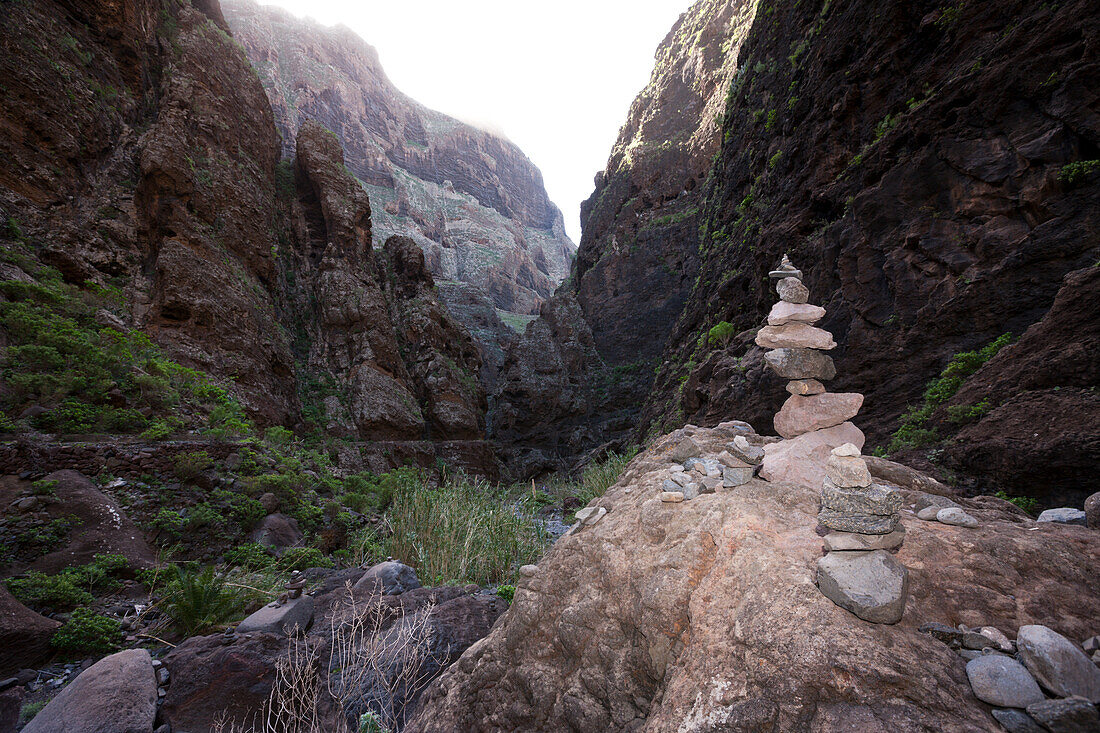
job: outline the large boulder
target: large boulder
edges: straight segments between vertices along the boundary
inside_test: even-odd
[[[266,516],[252,534],[252,540],[262,545],[280,550],[284,548],[296,546],[300,544],[303,538],[303,534],[300,529],[297,520],[281,513],[274,513]]]
[[[105,657],[84,671],[44,707],[24,729],[25,733],[151,733],[156,715],[157,684],[151,658],[147,650],[141,649],[130,649]]]
[[[354,585],[354,591],[363,593],[380,592],[384,595],[393,595],[422,587],[414,569],[407,565],[394,561],[386,561],[377,564],[368,569]]]
[[[269,695],[275,678],[276,662],[287,650],[287,639],[279,635],[258,633],[231,637],[222,634],[188,638],[165,657],[165,663],[170,673],[171,684],[161,707],[161,716],[174,733],[208,733],[218,715],[239,722],[250,722]]]
[[[1082,649],[1064,636],[1043,625],[1026,625],[1019,629],[1017,639],[1018,648],[1021,659],[1033,676],[1047,689],[1059,697],[1081,696],[1094,703],[1100,703],[1100,669],[1085,654]]]
[[[75,470],[60,470],[47,475],[44,480],[56,482],[56,502],[49,503],[47,510],[52,518],[75,517],[76,523],[65,538],[61,547],[31,562],[29,569],[50,573],[55,573],[67,567],[90,563],[96,554],[105,553],[122,554],[136,567],[148,567],[153,565],[155,556],[140,530],[115,501],[98,489],[90,479]]]
[[[312,597],[304,595],[281,603],[277,601],[265,605],[241,621],[236,628],[237,633],[267,633],[290,634],[296,628],[301,631],[305,631],[311,626],[314,612],[314,601]]]
[[[1100,612],[1100,576],[1094,570],[1100,539],[1092,529],[1019,524],[1008,510],[959,499],[982,523],[976,530],[908,520],[905,541],[894,557],[908,569],[909,593],[902,618],[894,625],[867,624],[822,595],[813,582],[823,540],[816,534],[819,488],[756,480],[682,503],[661,505],[658,496],[669,465],[665,456],[649,450],[634,458],[621,480],[594,503],[609,510],[603,520],[558,539],[539,563],[539,573],[520,579],[512,606],[483,641],[476,643],[428,689],[406,731],[504,730],[695,731],[999,731],[988,707],[975,698],[957,653],[917,627],[928,620],[1012,629],[1035,623],[1048,624],[1077,639],[1091,635]],[[699,429],[692,436],[704,455],[718,455],[729,439],[722,431]]]
[[[826,472],[826,464],[832,450],[846,443],[851,443],[859,449],[863,447],[865,440],[863,433],[852,422],[844,422],[839,425],[811,432],[764,446],[764,457],[760,473],[761,478],[772,482],[795,483],[808,488],[820,489]]]
[[[32,665],[50,653],[49,640],[60,624],[25,607],[9,593],[4,585],[0,583],[0,674]]]

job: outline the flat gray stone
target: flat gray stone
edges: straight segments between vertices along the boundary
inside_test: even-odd
[[[1025,708],[1029,705],[1043,701],[1045,697],[1037,683],[1023,665],[1014,659],[998,654],[988,654],[969,661],[966,666],[966,672],[975,696],[982,701],[994,706],[1013,708]]]
[[[799,348],[782,348],[767,351],[764,356],[765,362],[780,377],[788,380],[813,379],[828,381],[836,377],[836,370],[833,360],[826,354],[818,350]]]
[[[839,606],[868,622],[891,624],[900,620],[904,611],[908,587],[908,571],[894,556],[882,550],[869,552],[836,552],[825,555],[817,562],[817,584],[822,593]]]
[[[1045,626],[1039,625],[1026,625],[1019,628],[1017,642],[1020,659],[1039,683],[1058,697],[1080,696],[1094,703],[1100,702],[1100,669],[1089,658],[1081,648],[1062,635]]]
[[[847,512],[824,508],[819,511],[818,517],[819,522],[828,528],[836,531],[863,534],[880,534],[884,535],[892,532],[896,529],[900,521],[900,515],[896,514],[891,515],[853,514]]]
[[[1067,507],[1048,509],[1041,512],[1036,521],[1041,522],[1050,522],[1064,524],[1073,524],[1083,526],[1087,526],[1087,516],[1085,511]]]
[[[948,507],[939,510],[936,515],[936,519],[941,523],[968,528],[976,528],[979,522],[973,517],[960,508],[952,507]]]
[[[945,496],[923,492],[915,492],[911,495],[913,502],[913,509],[919,513],[922,510],[929,507],[941,508],[950,507],[962,507],[957,502]]]
[[[850,488],[837,486],[832,480],[826,477],[823,482],[821,501],[822,508],[859,515],[880,515],[887,516],[896,514],[900,511],[902,500],[900,493],[881,484],[875,484],[862,488]]]
[[[706,477],[699,482],[699,494],[714,494],[718,488],[723,485],[723,479],[719,477]]]
[[[414,569],[409,566],[393,560],[379,563],[369,568],[353,587],[353,591],[361,592],[365,591],[374,592],[380,592],[385,595],[394,595],[421,587],[419,580]]]
[[[312,622],[314,605],[313,597],[303,595],[298,598],[289,600],[282,604],[274,603],[267,604],[243,620],[236,628],[237,633],[251,633],[256,632],[288,634],[296,626],[303,631],[308,630]]]
[[[692,482],[681,488],[682,497],[684,501],[692,500],[700,495],[701,491],[701,484],[696,482]],[[704,479],[700,479],[701,482]]]
[[[603,507],[594,506],[584,508],[575,512],[576,519],[585,525],[593,525],[599,521],[607,514],[607,510]],[[671,484],[675,486],[672,482],[666,480],[665,484]]]
[[[880,549],[887,550],[901,546],[905,537],[904,527],[900,526],[888,534],[865,534],[835,531],[828,534],[824,537],[825,549],[829,551],[871,551]]]
[[[759,463],[763,460],[765,453],[763,446],[752,445],[744,436],[736,436],[733,441],[726,446],[727,450],[747,463],[754,465]]]
[[[1100,716],[1095,705],[1079,696],[1064,699],[1047,700],[1028,706],[1027,713],[1050,733],[1095,733],[1100,730]]]
[[[749,465],[739,466],[740,467],[728,466],[724,466],[722,478],[724,488],[730,488],[742,485],[749,482],[753,478],[754,467]]]
[[[152,730],[156,715],[157,683],[149,652],[143,649],[129,649],[103,658],[81,673],[40,711],[23,729],[24,733],[136,733]]]
[[[994,709],[992,712],[993,717],[1010,733],[1047,733],[1032,718],[1023,711],[1011,709]]]

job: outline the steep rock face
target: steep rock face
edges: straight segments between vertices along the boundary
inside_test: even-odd
[[[579,454],[604,444],[623,443],[634,429],[638,413],[671,330],[691,290],[699,264],[696,237],[704,181],[721,137],[716,121],[723,111],[729,80],[736,71],[737,53],[756,8],[755,0],[701,0],[682,16],[656,50],[656,63],[650,82],[634,101],[604,170],[596,175],[596,190],[582,205],[583,234],[573,276],[534,323],[502,373],[495,397],[494,437],[510,447],[505,459],[517,475],[569,462]],[[553,368],[565,369],[567,373],[551,374]]]
[[[0,173],[0,206],[26,237],[39,241],[38,257],[59,270],[69,282],[118,285],[132,306],[132,320],[181,361],[222,377],[234,376],[239,397],[252,414],[266,421],[288,421],[296,408],[289,347],[275,323],[273,298],[266,291],[275,275],[270,252],[277,136],[263,90],[243,55],[211,17],[189,5],[152,1],[112,4],[94,2],[5,4],[2,10],[4,127]]]
[[[774,300],[766,274],[786,251],[805,272],[812,297],[829,311],[822,325],[836,336],[838,377],[829,389],[867,394],[859,419],[871,446],[886,444],[906,407],[920,403],[925,386],[956,353],[984,346],[1008,331],[1017,337],[1044,317],[1069,271],[1092,267],[1100,257],[1100,178],[1086,161],[1100,157],[1097,57],[1100,21],[1084,1],[1060,5],[897,3],[874,7],[825,3],[773,5],[759,10],[740,54],[701,227],[699,278],[672,336],[639,433],[659,424],[684,420],[708,425],[736,414],[764,430],[784,396],[782,382],[762,369],[750,336]],[[1095,344],[1067,325],[1045,330],[1050,338],[1030,340],[1031,359],[1056,365],[1043,387],[1060,387],[1058,432],[1093,438],[1050,440],[1046,449],[1027,453],[1037,473],[1060,464],[1075,445],[1095,445],[1093,397],[1079,388],[1091,379],[1077,361],[1096,363]],[[1003,427],[1042,420],[1041,400],[1021,393],[1038,387],[1002,378],[989,392],[963,388],[969,399],[996,407],[985,420],[1002,419],[1007,408],[1017,417]],[[960,461],[980,485],[997,486],[1007,466]],[[970,429],[960,451],[996,451],[992,423],[986,431]],[[708,344],[710,329],[724,320],[735,337]],[[1091,289],[1083,285],[1064,292],[1086,310]],[[944,421],[939,437],[948,437],[958,426]]]
[[[563,230],[561,213],[548,199],[540,173],[514,144],[422,106],[395,89],[382,70],[375,50],[346,27],[327,28],[272,7],[261,7],[247,0],[224,2],[225,15],[264,83],[283,139],[284,155],[291,156],[296,133],[307,119],[317,119],[336,134],[344,147],[347,166],[364,183],[374,205],[374,231],[379,244],[393,234],[408,236],[424,249],[431,272],[438,278],[473,283],[489,293],[499,309],[521,313],[536,313],[539,305],[566,275],[575,248]]]
[[[295,175],[297,198],[293,208],[296,243],[290,268],[302,285],[291,289],[290,299],[309,344],[308,363],[314,373],[326,375],[337,387],[323,402],[329,430],[370,440],[477,439],[484,435],[485,396],[477,380],[481,360],[471,338],[434,297],[432,276],[425,266],[423,254],[408,238],[391,237],[381,253],[371,248],[371,210],[366,193],[344,167],[340,145],[333,134],[316,121],[307,121],[298,133]]]
[[[512,606],[488,636],[473,646],[425,692],[421,708],[405,731],[558,731],[836,731],[997,731],[999,726],[972,693],[961,658],[945,644],[917,629],[926,621],[995,626],[1013,635],[1022,624],[1043,623],[1074,639],[1089,634],[1100,607],[1100,579],[1093,570],[1100,536],[1084,527],[1037,526],[1005,502],[989,498],[964,504],[983,525],[974,530],[919,520],[905,510],[906,539],[896,556],[909,570],[909,597],[901,621],[894,625],[870,624],[839,608],[813,585],[823,539],[816,534],[819,491],[757,480],[673,505],[659,500],[671,449],[681,438],[673,434],[633,460],[621,480],[593,504],[608,510],[598,523],[573,530],[551,548],[532,577],[520,580]],[[718,454],[735,433],[703,429],[691,436],[705,454]]]

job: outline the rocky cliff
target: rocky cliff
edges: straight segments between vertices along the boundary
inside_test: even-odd
[[[110,301],[113,311],[95,317],[120,332],[145,334],[174,360],[219,379],[259,425],[284,424],[363,441],[455,441],[468,443],[459,462],[492,472],[492,458],[478,441],[484,436],[485,395],[478,378],[482,364],[475,343],[440,303],[422,252],[407,239],[390,237],[382,250],[374,251],[369,197],[344,164],[340,143],[318,123],[303,124],[295,141],[295,164],[280,160],[279,134],[264,89],[239,44],[228,35],[218,4],[147,1],[116,6],[97,3],[3,4],[4,134],[0,186],[4,225],[4,344],[22,346],[29,336],[12,301],[60,302],[58,293],[35,290],[35,279],[54,271],[89,302]],[[38,385],[5,383],[4,406],[11,420],[30,406],[47,413],[94,410],[64,398],[81,390]],[[41,334],[26,348],[76,348],[62,332]],[[140,407],[121,393],[88,397],[124,409]],[[110,338],[88,333],[78,336],[107,344]],[[36,368],[49,371],[49,358],[38,356]],[[155,370],[140,379],[161,379]],[[129,390],[132,377],[118,383]]]
[[[1100,220],[1096,74],[1100,19],[1081,2],[1055,6],[910,3],[872,9],[827,3],[761,5],[742,48],[723,123],[723,144],[707,189],[699,241],[700,274],[672,336],[645,416],[656,424],[673,416],[704,423],[735,415],[766,429],[783,392],[780,382],[764,374],[748,337],[771,303],[766,274],[785,251],[807,272],[811,293],[830,313],[825,327],[837,336],[838,389],[858,390],[868,396],[861,417],[871,445],[904,449],[946,447],[943,464],[967,472],[978,487],[1044,494],[1035,481],[1048,470],[1062,478],[1052,494],[1085,496],[1097,450],[1095,376],[1083,365],[1097,361],[1096,340],[1062,324],[1041,329],[1049,337],[1006,346],[1003,359],[971,374],[994,349],[981,350],[1004,334],[1018,339],[1060,300],[1062,313],[1085,307],[1092,291],[1083,272],[1062,283],[1067,273],[1097,264]],[[993,425],[1032,425],[1032,429],[996,439],[1020,455],[1013,472],[971,460],[992,447]],[[1000,379],[992,390],[992,372],[1026,350],[1041,378]],[[930,393],[925,390],[962,351],[965,361]],[[967,441],[954,448],[941,442],[966,424]],[[1045,393],[1059,402],[1058,419],[1046,420]],[[724,336],[710,330],[726,321]]]
[[[867,394],[860,422],[872,445],[927,466],[930,454],[941,471],[972,488],[1040,495],[1049,503],[1083,499],[1100,442],[1095,426],[1097,344],[1090,324],[1079,318],[1094,298],[1089,271],[1100,259],[1097,242],[1100,157],[1095,86],[1097,18],[1081,3],[1046,6],[919,3],[839,7],[832,3],[695,3],[660,46],[652,82],[633,104],[607,167],[583,209],[584,230],[572,287],[597,351],[606,365],[644,364],[616,388],[618,405],[644,404],[633,438],[639,440],[685,422],[707,424],[738,417],[766,430],[784,394],[781,381],[767,374],[753,336],[773,300],[766,275],[785,251],[807,272],[811,293],[830,313],[825,327],[837,336],[838,389]],[[595,422],[591,445],[615,436]],[[593,374],[578,374],[574,381],[593,385]]]
[[[499,310],[532,315],[567,274],[575,248],[564,232],[561,213],[547,197],[539,171],[513,143],[422,106],[393,87],[382,68],[376,51],[346,27],[327,28],[272,7],[261,7],[247,0],[231,0],[222,4],[235,38],[243,44],[268,94],[283,141],[284,154],[290,157],[297,132],[306,120],[316,119],[334,132],[343,146],[348,169],[363,182],[373,204],[373,221],[376,246],[395,233],[412,239],[424,250],[428,267],[437,279],[472,283],[488,294]]]

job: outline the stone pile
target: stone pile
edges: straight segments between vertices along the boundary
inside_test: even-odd
[[[693,499],[702,494],[714,493],[720,488],[732,488],[748,482],[753,477],[754,466],[727,451],[720,452],[716,458],[696,457],[689,457],[681,463],[674,463],[668,467],[668,477],[662,482],[661,501],[668,503],[677,503]]]
[[[1100,717],[1096,705],[1100,700],[1100,669],[1088,656],[1089,651],[1100,646],[1099,637],[1090,637],[1080,646],[1044,625],[1027,625],[1020,627],[1015,642],[993,626],[971,629],[964,626],[954,627],[939,623],[925,623],[918,630],[931,635],[957,651],[966,662],[966,674],[975,696],[993,707],[992,715],[1009,733],[1030,733],[1034,731],[1100,731]]]
[[[836,377],[835,365],[827,352],[837,346],[829,332],[814,325],[825,316],[825,309],[808,303],[809,291],[802,282],[802,274],[784,254],[780,267],[770,273],[780,298],[769,313],[766,326],[757,333],[756,344],[768,350],[764,358],[769,368],[788,381],[787,391],[791,394],[773,420],[776,432],[786,440],[765,447],[761,477],[771,481],[786,481],[816,487],[820,479],[820,471],[830,449],[845,443],[863,447],[864,435],[849,420],[859,412],[864,396],[857,393],[828,393],[822,382]]]
[[[817,584],[822,593],[835,603],[864,620],[876,623],[896,623],[903,615],[908,587],[908,570],[888,551],[898,548],[904,540],[904,529],[900,524],[901,495],[884,485],[874,483],[866,464],[855,445],[849,443],[835,448],[828,458],[822,492],[819,522],[831,531],[825,537],[826,554],[817,563]]]

